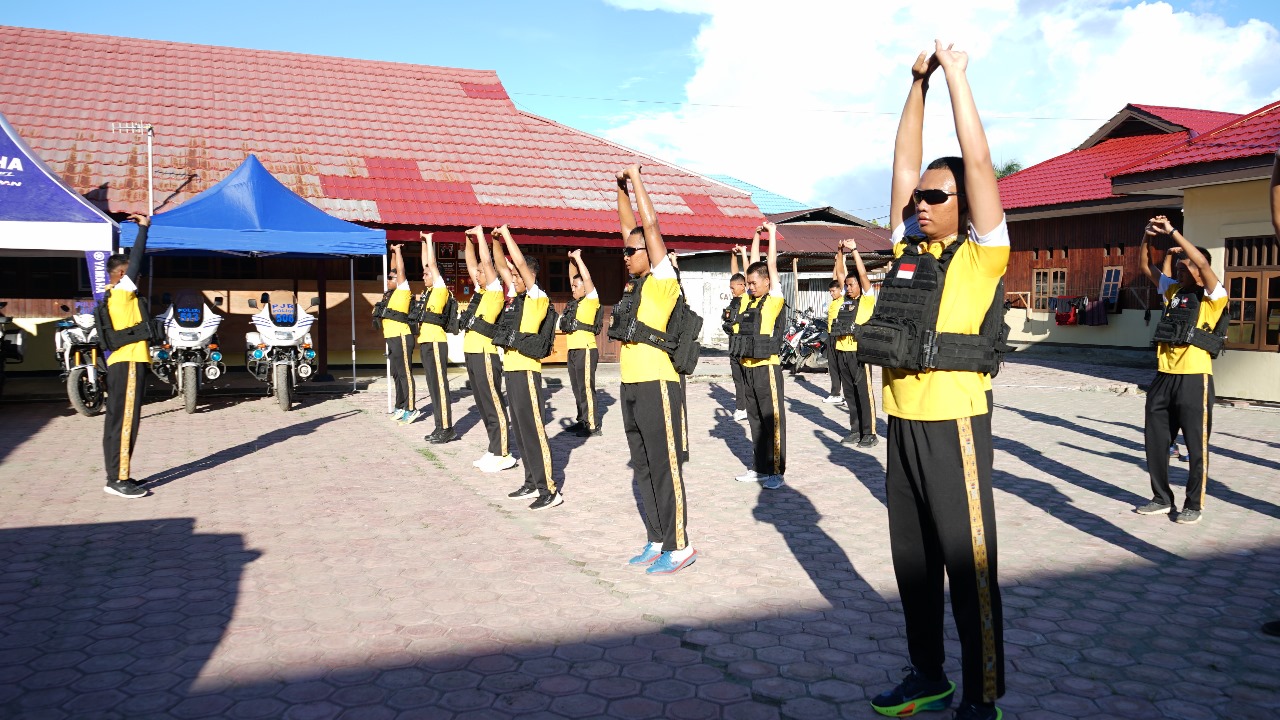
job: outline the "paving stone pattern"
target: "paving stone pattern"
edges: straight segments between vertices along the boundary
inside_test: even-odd
[[[101,492],[101,418],[83,418],[55,402],[0,406],[0,717],[11,718],[871,718],[866,699],[894,684],[907,661],[902,619],[888,549],[883,487],[884,445],[867,452],[839,445],[848,417],[824,403],[825,375],[787,381],[790,473],[779,491],[733,481],[749,454],[746,424],[731,421],[732,392],[722,359],[710,357],[688,389],[692,459],[686,466],[690,533],[700,561],[676,576],[654,578],[623,564],[644,543],[613,380],[601,388],[605,435],[587,440],[559,433],[574,404],[562,371],[548,372],[551,450],[566,504],[539,514],[504,496],[523,481],[519,468],[489,476],[470,467],[485,445],[472,399],[455,379],[455,410],[464,439],[442,447],[423,444],[430,420],[399,428],[385,414],[382,388],[352,396],[310,397],[286,415],[268,398],[216,398],[190,416],[174,400],[146,404],[134,472],[154,494],[133,502]],[[1211,478],[1203,523],[1190,527],[1130,512],[1149,496],[1141,440],[1144,371],[1022,359],[1009,365],[996,381],[996,488],[1008,663],[1008,693],[1000,703],[1008,718],[1275,718],[1280,711],[1280,641],[1256,632],[1263,620],[1280,618],[1280,414],[1266,409],[1215,408]],[[959,681],[958,642],[948,619],[949,674]]]

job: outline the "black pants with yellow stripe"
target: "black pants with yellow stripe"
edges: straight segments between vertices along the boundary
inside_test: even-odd
[[[411,411],[415,410],[415,388],[413,375],[411,367],[416,340],[411,335],[403,335],[393,338],[386,338],[387,352],[392,380],[395,390],[395,406],[397,410]]]
[[[746,380],[747,410],[754,451],[753,458],[753,469],[760,475],[783,475],[786,469],[786,432],[783,377],[781,365],[743,367]]]
[[[537,489],[540,496],[555,495],[558,489],[553,479],[552,461],[544,424],[541,371],[504,371],[507,391],[507,399],[511,409],[511,426],[516,438],[525,472],[524,486]]]
[[[862,436],[875,435],[875,411],[871,393],[870,370],[868,365],[859,361],[856,351],[835,351],[836,359],[832,369],[839,376],[839,384],[843,387],[845,399],[849,409],[850,429],[857,432]]]
[[[886,487],[892,557],[905,618],[910,661],[926,678],[942,678],[944,658],[944,575],[948,578],[952,610],[960,639],[964,700],[990,703],[1005,693],[1002,607],[997,578],[997,538],[992,491],[992,441],[990,413],[956,420],[918,421],[889,416]]]
[[[840,352],[836,348],[835,338],[829,338],[826,349],[831,387],[829,395],[834,396],[842,396],[842,388],[847,387],[845,378],[837,369]]]
[[[131,464],[139,428],[148,369],[147,363],[126,361],[108,365],[106,382],[109,391],[105,400],[105,421],[103,441],[104,461],[107,482],[130,480]]]
[[[681,550],[688,546],[686,529],[687,511],[680,456],[682,451],[681,424],[684,413],[681,383],[672,381],[656,380],[636,383],[622,383],[620,391],[623,423],[630,451],[636,489],[641,501],[648,543],[661,543],[663,551]]]
[[[1169,446],[1180,430],[1184,436],[1188,457],[1188,476],[1184,509],[1203,510],[1208,468],[1208,443],[1212,425],[1212,407],[1215,400],[1213,377],[1209,374],[1180,374],[1158,373],[1147,394],[1145,410],[1145,443],[1147,462],[1154,501],[1173,506],[1174,498],[1169,482]]]
[[[735,359],[730,359],[731,373],[735,391],[735,398],[734,411],[745,411],[747,402],[746,397],[746,385],[745,372],[741,364]]]
[[[436,430],[448,429],[453,427],[447,372],[448,364],[448,342],[421,342],[419,346],[419,353],[431,398]]]
[[[596,374],[598,363],[598,348],[579,348],[567,350],[567,366],[577,411],[576,421],[584,424],[588,429],[593,431],[599,427],[595,402]]]
[[[502,382],[501,359],[497,353],[465,353],[465,363],[474,399],[488,435],[488,453],[502,457],[510,454],[508,435],[508,420],[506,410],[502,397]]]

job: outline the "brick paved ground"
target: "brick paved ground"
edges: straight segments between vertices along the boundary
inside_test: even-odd
[[[101,493],[100,418],[82,418],[57,403],[0,405],[0,717],[434,718],[471,717],[869,718],[866,698],[894,684],[906,660],[901,615],[888,554],[883,492],[884,445],[867,453],[838,445],[845,418],[821,402],[825,375],[788,383],[790,470],[785,488],[771,492],[732,481],[748,451],[745,425],[730,418],[731,387],[712,375],[690,384],[689,526],[701,561],[677,576],[653,579],[622,564],[643,543],[612,380],[602,390],[605,436],[587,441],[556,433],[573,400],[552,372],[552,451],[566,505],[537,515],[504,496],[522,482],[519,469],[487,476],[469,467],[484,445],[469,394],[455,393],[463,440],[429,452],[421,441],[429,423],[399,429],[384,416],[382,392],[314,398],[285,415],[268,399],[221,398],[191,417],[170,400],[146,405],[134,475],[148,480],[153,496],[132,502]],[[1141,449],[1143,371],[1020,360],[996,380],[996,478],[1010,691],[1001,703],[1009,718],[1274,718],[1280,711],[1280,641],[1259,635],[1259,623],[1280,616],[1280,413],[1259,409],[1216,408],[1212,473],[1204,523],[1188,527],[1130,512],[1148,494]],[[724,371],[723,359],[709,358],[703,372]],[[960,679],[952,629],[950,673]]]

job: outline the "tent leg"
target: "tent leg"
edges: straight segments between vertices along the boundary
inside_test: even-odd
[[[389,356],[385,362],[386,373],[387,411],[389,413],[393,412],[395,408],[394,391],[393,384],[391,378],[390,361]],[[388,277],[388,258],[385,250],[382,261],[383,269],[382,277],[385,287]]]
[[[356,362],[355,310],[356,308],[356,300],[354,278],[354,258],[349,258],[350,280],[349,305],[351,313],[351,363],[353,386],[353,394],[358,392],[358,378]]]

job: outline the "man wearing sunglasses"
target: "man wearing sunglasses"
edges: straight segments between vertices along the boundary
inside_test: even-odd
[[[951,706],[956,687],[944,674],[944,574],[949,580],[951,605],[960,640],[963,693],[957,720],[996,720],[1003,715],[994,703],[1004,692],[1003,623],[997,573],[997,537],[992,487],[992,435],[987,392],[996,343],[987,330],[991,308],[1003,306],[996,294],[1009,260],[1009,239],[987,141],[966,75],[968,55],[937,42],[933,53],[921,53],[911,68],[912,82],[896,136],[890,206],[895,260],[880,290],[873,317],[857,334],[859,356],[883,358],[883,401],[888,420],[886,488],[892,558],[905,618],[910,666],[903,682],[870,701],[877,713],[900,717]],[[962,156],[938,158],[920,173],[925,100],[930,76],[940,66],[944,71]],[[887,344],[897,327],[906,342],[898,352]],[[932,322],[931,333],[913,330],[922,312]]]
[[[666,349],[638,340],[622,342],[620,353],[621,377],[620,401],[637,492],[641,499],[648,541],[628,564],[645,567],[648,574],[673,574],[693,563],[698,555],[687,539],[687,512],[680,456],[684,449],[678,430],[684,411],[680,378]],[[653,336],[649,330],[665,333],[681,293],[676,271],[668,257],[656,214],[641,178],[641,168],[637,163],[617,173],[617,207],[623,241],[623,259],[630,279],[610,319],[610,337],[632,327],[641,328],[640,338]],[[633,189],[641,222],[636,221],[629,191]]]

